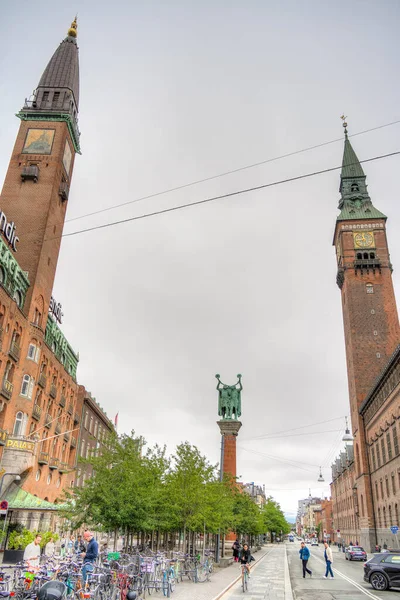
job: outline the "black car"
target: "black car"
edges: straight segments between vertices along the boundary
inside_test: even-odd
[[[348,546],[345,550],[345,556],[346,560],[359,560],[366,561],[367,557],[367,555],[365,551],[362,547],[358,546]]]
[[[390,551],[375,554],[372,558],[365,563],[364,568],[364,581],[369,582],[375,590],[386,590],[392,587],[400,587],[400,552]]]

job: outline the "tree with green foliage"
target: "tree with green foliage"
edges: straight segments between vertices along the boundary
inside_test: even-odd
[[[263,522],[265,530],[271,534],[271,540],[274,533],[279,537],[282,531],[283,536],[289,533],[291,528],[287,522],[279,504],[270,496],[269,496],[263,508],[262,514]]]

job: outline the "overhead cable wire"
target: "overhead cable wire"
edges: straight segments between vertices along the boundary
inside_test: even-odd
[[[90,227],[45,239],[44,241],[69,237],[115,226],[160,215],[178,211],[187,208],[201,205],[215,201],[240,195],[255,191],[272,187],[291,182],[305,179],[335,171],[341,169],[342,165],[333,167],[285,179],[248,188],[241,189],[236,191],[192,202],[147,213],[124,219]],[[346,165],[351,166],[354,164],[362,164],[395,156],[400,155],[400,151],[396,151],[387,154],[381,155]]]
[[[287,464],[305,471],[314,473],[314,470],[308,469],[300,465],[307,464],[305,463],[297,463],[296,465],[295,461],[291,461],[286,459],[284,459],[265,453],[238,446],[238,448],[239,448],[247,452],[248,452],[262,456]],[[315,468],[319,468],[316,465]],[[308,465],[311,466],[315,466],[313,465]]]
[[[287,153],[230,170],[177,186],[168,189],[143,196],[129,201],[114,205],[75,217],[65,220],[66,223],[74,221],[99,214],[135,203],[150,199],[176,191],[184,189],[233,174],[247,170],[303,153],[342,141],[343,137],[332,140]],[[373,128],[370,128],[350,135],[347,137],[353,137],[364,134],[384,128],[400,123],[400,120],[396,120]]]
[[[345,418],[344,416],[340,416],[332,419],[321,421],[314,423],[293,428],[270,433],[250,438],[241,439],[241,442],[259,439],[263,439],[267,437],[283,433],[286,433],[298,430],[316,426],[328,423]]]
[[[280,438],[292,437],[303,436],[318,434],[332,433],[335,432],[343,432],[343,429],[335,429],[335,430],[313,431],[314,432],[293,433],[294,434],[272,435],[268,436],[268,438],[264,438],[264,440],[266,440]]]

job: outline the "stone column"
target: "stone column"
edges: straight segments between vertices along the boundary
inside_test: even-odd
[[[239,431],[242,425],[241,421],[231,420],[221,420],[217,422],[220,429],[221,435],[224,439],[224,449],[222,470],[224,474],[230,474],[234,479],[237,475],[236,464],[236,440]]]

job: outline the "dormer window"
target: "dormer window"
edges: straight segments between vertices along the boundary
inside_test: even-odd
[[[354,181],[351,185],[351,192],[359,192],[359,185],[355,182]]]

